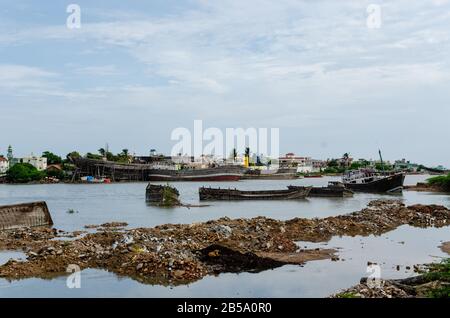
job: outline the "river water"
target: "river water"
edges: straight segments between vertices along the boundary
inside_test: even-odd
[[[302,266],[287,266],[259,273],[223,274],[216,277],[210,276],[187,286],[167,287],[141,284],[129,278],[123,277],[102,270],[88,269],[81,272],[82,284],[81,289],[70,289],[66,287],[66,276],[49,279],[28,279],[17,281],[0,280],[0,297],[194,297],[325,297],[339,290],[356,284],[362,276],[367,276],[367,262],[377,262],[381,267],[383,278],[397,278],[415,275],[405,267],[422,263],[439,261],[445,255],[438,247],[443,241],[450,241],[450,228],[422,229],[403,226],[394,231],[375,237],[334,237],[330,242],[322,243],[318,247],[338,248],[338,254],[341,260],[336,262],[325,260],[310,262]],[[312,198],[296,201],[273,201],[211,202],[209,207],[193,207],[161,208],[145,204],[145,183],[124,183],[118,184],[75,185],[67,184],[35,185],[0,185],[0,205],[43,200],[47,202],[56,228],[69,231],[82,230],[85,225],[119,221],[128,223],[130,227],[151,227],[159,224],[200,222],[225,216],[232,218],[250,218],[260,215],[283,220],[298,217],[310,218],[337,215],[356,211],[365,207],[369,201],[381,198],[394,198],[403,200],[407,204],[439,204],[450,207],[450,196],[443,194],[407,191],[400,195],[357,194],[352,198]],[[290,184],[321,186],[339,178],[328,177],[294,180],[252,180],[229,183],[173,183],[180,193],[180,198],[183,203],[199,205],[198,190],[199,186],[226,187],[242,189],[281,189]],[[0,265],[10,258],[24,259],[20,252],[0,252]],[[405,184],[414,184],[425,180],[428,176],[406,176]],[[299,241],[300,246],[316,247],[319,245]],[[68,214],[69,209],[76,212]],[[395,269],[400,264],[400,270]]]

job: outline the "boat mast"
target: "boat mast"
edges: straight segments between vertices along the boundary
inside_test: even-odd
[[[381,164],[381,168],[384,172],[384,167],[383,160],[380,148],[379,151],[379,155]]]

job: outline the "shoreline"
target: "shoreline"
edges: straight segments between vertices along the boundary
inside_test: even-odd
[[[35,228],[0,232],[0,250],[23,250],[28,260],[23,262],[11,260],[0,267],[0,277],[13,280],[52,275],[64,275],[68,264],[76,264],[82,269],[91,268],[104,269],[121,276],[126,276],[144,283],[168,286],[186,284],[199,280],[208,275],[216,275],[222,273],[257,272],[290,264],[301,265],[305,262],[324,259],[339,260],[338,250],[330,249],[299,249],[295,241],[326,242],[335,236],[361,236],[378,235],[389,232],[404,224],[416,227],[442,227],[450,225],[450,210],[442,206],[432,205],[420,205],[406,206],[399,201],[383,200],[371,201],[366,208],[353,213],[320,219],[295,218],[287,221],[282,221],[261,217],[249,219],[235,219],[223,218],[202,223],[184,224],[169,224],[148,228],[125,229],[126,223],[113,223],[96,226],[84,226],[96,232],[79,231],[70,233],[48,228]]]

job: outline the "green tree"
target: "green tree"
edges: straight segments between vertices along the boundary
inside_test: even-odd
[[[67,162],[68,161],[72,161],[74,159],[80,158],[81,156],[77,151],[73,151],[66,155]]]
[[[327,166],[330,167],[335,168],[339,166],[339,164],[337,160],[338,159],[332,159],[327,162]]]
[[[98,151],[102,157],[105,157],[106,153],[106,150],[104,148],[100,148]]]
[[[47,175],[45,173],[38,170],[35,167],[28,163],[18,163],[11,167],[7,172],[7,179],[9,182],[20,183],[25,183],[35,181],[39,181]]]
[[[87,158],[90,159],[94,159],[98,160],[102,159],[102,156],[97,154],[93,154],[89,152],[86,155]]]
[[[387,171],[391,170],[394,168],[390,165],[388,165],[384,163],[376,163],[375,166],[376,170],[380,170]]]
[[[43,151],[42,157],[47,158],[47,164],[60,164],[62,163],[62,159],[61,157],[56,155],[51,152],[47,151],[45,151],[44,153]]]

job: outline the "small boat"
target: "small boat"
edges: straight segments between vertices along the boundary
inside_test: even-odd
[[[102,177],[84,176],[86,177],[81,177],[80,179],[82,182],[89,183],[101,184],[102,183],[111,183],[111,179]]]
[[[199,191],[200,200],[286,200],[303,199],[307,197],[312,187],[305,187],[300,189],[272,190],[247,191],[243,191],[235,189],[231,189],[211,188],[201,187]]]
[[[307,173],[309,174],[305,174],[304,177],[305,178],[322,178],[322,175],[319,173]]]
[[[180,203],[178,197],[179,199],[179,193],[177,189],[173,187],[166,185],[155,185],[149,183],[146,189],[146,201],[150,203],[156,203],[162,205],[177,205]]]
[[[8,230],[22,228],[26,227],[45,226],[49,226],[53,225],[53,222],[47,206],[46,202],[30,202],[32,203],[27,203],[3,206],[0,206],[0,230]]]
[[[346,188],[343,183],[335,181],[330,181],[326,187],[312,187],[312,188],[309,194],[309,197],[349,197],[353,196],[354,192],[351,190]],[[305,187],[295,186],[290,186],[287,188],[292,189],[299,188],[303,188]]]
[[[382,172],[371,169],[360,169],[347,172],[343,177],[343,182],[346,188],[348,188],[354,191],[363,192],[396,192],[402,190],[405,177],[405,174],[402,172]]]

